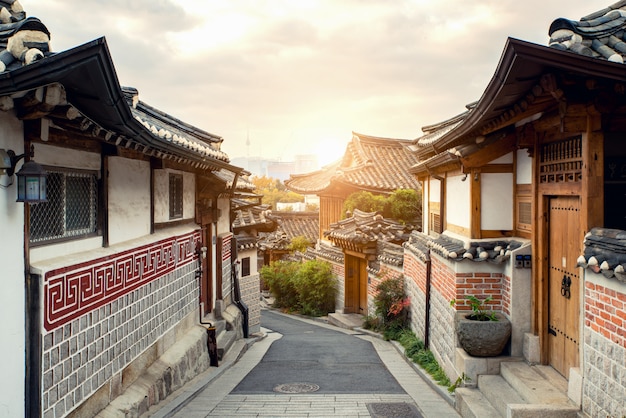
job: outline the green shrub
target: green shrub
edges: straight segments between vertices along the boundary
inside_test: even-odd
[[[273,262],[268,266],[263,266],[260,271],[261,279],[268,287],[275,299],[274,307],[287,309],[291,311],[299,311],[304,315],[319,316],[335,311],[336,280],[330,263],[318,260],[309,260],[304,263],[289,261],[279,261]]]
[[[374,298],[375,312],[381,319],[384,328],[401,329],[405,327],[407,321],[408,311],[408,307],[410,303],[410,299],[406,295],[404,289],[404,281],[402,276],[384,278],[376,287],[377,294]]]
[[[298,305],[298,296],[295,283],[297,272],[301,263],[289,261],[276,261],[261,268],[260,273],[262,280],[268,287],[275,299],[274,306],[280,308],[288,308],[295,309]]]
[[[352,194],[347,197],[343,204],[344,216],[348,212],[353,212],[355,208],[365,212],[383,212],[386,202],[385,196],[375,195],[370,192],[364,191],[360,191]]]
[[[333,273],[331,264],[327,262],[318,260],[309,260],[299,266],[295,281],[295,286],[298,298],[298,302],[302,313],[306,315],[317,316],[325,315],[335,310],[336,279]]]
[[[404,224],[421,225],[421,220],[422,204],[421,193],[413,189],[400,189],[393,192],[387,199],[386,213],[388,211],[391,218],[399,221]]]

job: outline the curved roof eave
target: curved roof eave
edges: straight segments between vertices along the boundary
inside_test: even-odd
[[[475,107],[460,124],[442,136],[436,143],[432,144],[436,152],[441,152],[448,148],[452,147],[463,140],[465,136],[470,135],[477,129],[499,116],[502,112],[504,107],[514,104],[529,91],[532,85],[536,84],[540,76],[550,69],[558,70],[621,81],[626,81],[626,75],[623,64],[614,63],[600,60],[512,38],[508,38],[503,52],[493,77]],[[528,84],[528,89],[520,88],[520,84]]]
[[[0,95],[10,94],[20,91],[37,88],[54,83],[62,84],[66,91],[68,101],[82,113],[102,127],[121,134],[143,145],[148,145],[197,162],[239,173],[242,169],[216,159],[208,159],[174,145],[158,141],[134,118],[126,101],[115,70],[105,38],[101,37],[77,47],[48,56],[44,59],[12,71],[0,73]]]

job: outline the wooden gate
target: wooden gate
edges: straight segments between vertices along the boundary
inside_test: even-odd
[[[367,279],[366,260],[345,254],[345,289],[344,312],[347,313],[367,314]]]
[[[575,196],[550,197],[549,206],[549,222],[548,226],[549,248],[549,254],[548,267],[549,271],[548,292],[548,332],[549,362],[552,367],[567,378],[569,377],[569,368],[579,366],[579,335],[580,325],[579,321],[580,299],[580,294],[582,283],[577,264],[577,258],[581,253],[580,208],[579,197]]]

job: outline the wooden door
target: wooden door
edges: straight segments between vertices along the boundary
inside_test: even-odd
[[[357,313],[364,315],[368,314],[367,306],[367,302],[368,292],[367,293],[368,284],[367,261],[361,258],[359,266],[359,304]]]
[[[548,291],[548,334],[549,362],[551,366],[568,379],[570,367],[577,367],[579,363],[579,330],[580,294],[582,283],[577,264],[577,258],[581,254],[582,240],[580,225],[580,208],[579,197],[575,196],[552,197],[549,202],[549,221],[548,225],[549,253],[548,266],[549,270]]]
[[[344,301],[344,313],[358,313],[359,297],[359,258],[345,254],[345,268]]]
[[[345,254],[345,286],[344,313],[354,313],[367,315],[367,269],[366,271],[367,260]]]

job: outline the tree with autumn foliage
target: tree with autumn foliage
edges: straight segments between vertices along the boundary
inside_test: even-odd
[[[287,190],[284,184],[281,180],[265,176],[254,176],[251,180],[255,187],[255,193],[263,196],[262,203],[270,205],[274,209],[276,209],[278,203],[293,203],[304,202],[304,196],[291,191]]]

